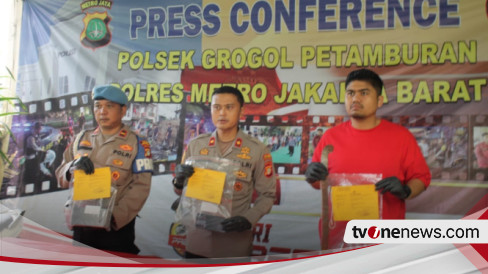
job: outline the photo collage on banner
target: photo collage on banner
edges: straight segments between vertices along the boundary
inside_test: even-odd
[[[94,121],[92,108],[91,93],[87,92],[73,95],[39,101],[25,102],[28,114],[14,116],[11,129],[15,138],[10,138],[8,155],[12,160],[12,165],[6,170],[0,194],[1,198],[38,194],[48,192],[55,191],[60,189],[54,174],[57,167],[61,164],[64,150],[73,141],[75,136],[83,130],[93,127]]]
[[[470,171],[470,179],[478,181],[488,181],[488,115],[473,115],[471,118],[472,129],[469,133],[471,134],[470,140],[468,148],[468,160]]]
[[[130,126],[132,130],[140,136],[146,138],[149,142],[151,146],[151,150],[154,167],[154,175],[171,173],[174,168],[174,164],[177,160],[178,150],[181,146],[178,136],[180,125],[181,106],[176,104],[135,103],[130,101],[126,116],[122,119],[124,123]]]
[[[90,92],[83,92],[75,95],[71,95],[39,101],[25,102],[28,114],[14,116],[11,129],[15,138],[11,138],[9,147],[8,156],[12,161],[12,165],[6,169],[0,194],[0,199],[51,192],[61,189],[56,180],[55,171],[62,161],[63,153],[69,144],[74,141],[75,136],[83,130],[92,129],[97,126],[93,112],[93,104]],[[130,126],[135,132],[149,141],[155,168],[154,175],[171,173],[177,158],[178,151],[182,145],[177,136],[181,124],[180,117],[181,106],[177,104],[160,104],[130,103],[126,114],[123,118],[123,123]]]

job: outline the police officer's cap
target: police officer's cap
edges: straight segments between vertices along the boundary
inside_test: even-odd
[[[93,99],[96,100],[104,99],[117,103],[121,105],[127,105],[128,101],[127,95],[119,88],[116,87],[111,85],[105,85],[101,86],[98,86],[93,89]]]

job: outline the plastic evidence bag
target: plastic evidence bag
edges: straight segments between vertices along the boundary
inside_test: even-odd
[[[225,219],[231,217],[232,207],[233,191],[236,178],[236,174],[239,170],[240,166],[238,162],[223,158],[203,156],[191,156],[184,163],[193,166],[200,174],[194,174],[185,183],[179,205],[176,211],[175,220],[176,222],[184,225],[187,229],[198,228],[204,229],[212,231],[223,232],[222,228],[220,223]],[[213,193],[202,193],[206,190],[212,192],[220,197],[209,197]]]
[[[329,231],[328,240],[328,249],[344,248],[346,245],[343,240],[346,226],[348,221],[352,219],[382,219],[383,196],[374,190],[375,183],[382,179],[382,174],[358,174],[332,173],[327,176],[328,185],[327,189],[328,197],[328,227]]]
[[[110,232],[111,224],[111,219],[116,197],[117,189],[112,186],[111,188],[110,197],[106,198],[102,198],[85,200],[73,200],[72,189],[71,190],[71,194],[65,206],[65,211],[66,223],[70,229],[75,226],[88,227],[103,228]]]

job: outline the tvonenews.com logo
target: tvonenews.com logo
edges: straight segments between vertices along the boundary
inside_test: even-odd
[[[353,220],[348,222],[344,237],[344,241],[351,244],[358,243],[488,243],[488,220]]]
[[[373,239],[374,239],[378,238],[380,234],[380,230],[375,226],[371,226],[368,230],[368,236]],[[354,227],[353,230],[358,228]]]

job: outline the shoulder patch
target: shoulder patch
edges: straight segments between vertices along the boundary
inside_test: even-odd
[[[273,164],[271,162],[267,162],[266,164],[265,162],[265,169],[264,167],[265,171],[264,172],[265,176],[269,178],[270,177],[273,175]]]
[[[208,146],[214,146],[216,142],[215,137],[211,137],[209,140]]]
[[[149,142],[147,140],[136,135],[137,139],[137,144],[138,146],[136,158],[134,159],[133,166],[133,173],[149,172],[153,173],[153,164],[150,146]]]
[[[73,154],[75,155],[79,154],[78,151],[78,150],[83,149],[88,150],[92,150],[92,145],[90,141],[86,140],[82,140],[85,135],[88,132],[86,131],[82,131],[77,135],[76,136],[72,147],[73,149]],[[90,136],[92,135],[87,135]]]
[[[119,137],[126,137],[128,133],[129,132],[125,129],[122,129],[119,133]]]

